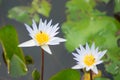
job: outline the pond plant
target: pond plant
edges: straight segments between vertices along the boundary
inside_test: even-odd
[[[65,47],[69,54],[69,55],[73,55],[73,60],[77,61],[76,65],[74,67],[74,65],[55,74],[55,75],[51,76],[49,80],[120,80],[120,0],[68,0],[65,5],[66,9],[65,8],[66,20],[60,25],[62,25],[61,29],[63,33],[64,38],[56,37],[56,36],[59,32],[59,28],[60,28],[58,24],[52,25],[52,21],[54,21],[53,19],[49,21],[48,22],[48,18],[53,8],[51,2],[51,0],[32,0],[30,4],[25,6],[15,6],[9,10],[7,16],[10,20],[14,20],[22,24],[26,23],[25,24],[25,26],[29,34],[32,39],[27,41],[20,44],[19,45],[18,33],[14,26],[10,25],[5,25],[0,28],[0,42],[2,46],[3,52],[3,57],[7,67],[8,73],[12,77],[16,77],[25,76],[29,70],[27,67],[27,65],[32,63],[32,58],[29,56],[25,56],[23,51],[21,47],[25,47],[40,46],[41,50],[41,73],[35,69],[31,73],[33,80],[44,80],[44,52],[48,53],[52,55],[52,53],[54,54],[50,48],[49,49],[49,45],[58,45],[62,42],[66,43],[65,44]],[[108,6],[110,4],[114,4],[108,8],[111,11],[107,11],[103,6],[100,5]],[[0,5],[2,5],[3,0],[0,0]],[[1,66],[3,64],[0,64],[0,68]],[[99,47],[95,47],[95,45],[97,46]],[[40,17],[45,16],[42,18]],[[105,75],[108,74],[109,76]],[[73,62],[70,63],[73,64]]]

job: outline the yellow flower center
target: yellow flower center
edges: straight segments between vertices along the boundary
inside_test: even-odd
[[[84,58],[84,62],[87,66],[91,66],[95,63],[95,59],[93,55],[91,54],[87,55],[86,54]]]
[[[36,39],[39,45],[43,45],[47,42],[49,41],[49,35],[44,32],[41,31],[39,32],[35,35],[35,39]]]

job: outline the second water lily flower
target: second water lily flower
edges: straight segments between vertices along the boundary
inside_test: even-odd
[[[92,70],[94,73],[98,74],[98,70],[96,66],[97,65],[103,62],[104,61],[100,60],[105,54],[107,50],[102,51],[98,51],[98,48],[95,48],[95,44],[93,43],[90,49],[90,47],[89,47],[87,43],[86,42],[86,47],[85,48],[81,45],[80,44],[80,49],[76,49],[76,50],[78,53],[79,54],[75,53],[71,53],[76,57],[74,58],[77,62],[77,65],[76,65],[71,68],[76,69],[84,69],[85,67],[86,71]]]
[[[28,47],[37,46],[41,46],[41,48],[50,54],[52,54],[52,53],[48,45],[57,45],[61,42],[65,42],[66,40],[62,38],[58,37],[54,37],[60,32],[56,31],[59,29],[58,24],[54,25],[51,25],[52,21],[52,20],[47,23],[47,21],[46,19],[43,23],[41,18],[38,26],[37,28],[37,25],[33,19],[32,28],[30,28],[30,26],[26,24],[25,24],[27,31],[28,29],[29,34],[32,39],[27,41],[20,44],[19,47]]]

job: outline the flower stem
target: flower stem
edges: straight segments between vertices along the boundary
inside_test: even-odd
[[[92,70],[90,70],[90,80],[93,80],[92,75]]]
[[[41,57],[41,77],[40,75],[41,79],[39,80],[43,80],[44,74],[44,51],[41,47],[42,56]]]

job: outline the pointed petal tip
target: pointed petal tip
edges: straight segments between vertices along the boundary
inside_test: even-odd
[[[98,74],[98,70],[96,66],[94,66],[91,70],[96,74]]]
[[[36,46],[36,45],[33,39],[29,40],[18,45],[18,47],[29,47]]]
[[[63,38],[59,38],[60,40],[60,42],[66,42],[67,40]]]
[[[19,44],[18,47],[25,47],[23,44]]]
[[[19,47],[21,47],[21,45],[16,46]]]
[[[44,45],[40,47],[47,52],[47,53],[52,54],[52,53],[48,45]]]

